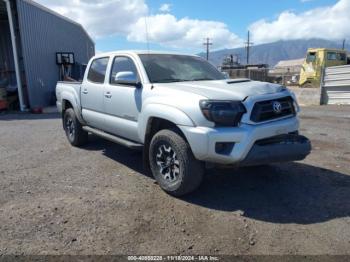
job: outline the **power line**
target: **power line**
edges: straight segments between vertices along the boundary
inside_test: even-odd
[[[210,38],[206,38],[205,41],[207,41],[202,44],[205,46],[206,46],[206,59],[209,60],[209,46],[214,45],[212,44],[214,43],[210,42]]]
[[[246,46],[246,55],[247,61],[246,59],[247,65],[249,64],[250,54],[250,49],[253,44],[254,43],[250,41],[250,31],[248,31],[247,40],[247,42],[245,42]]]

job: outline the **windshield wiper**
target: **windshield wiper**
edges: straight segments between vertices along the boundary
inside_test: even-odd
[[[173,79],[164,79],[153,81],[153,83],[163,83],[180,82],[185,82],[198,81],[202,81],[217,80],[215,79],[209,78],[205,78],[189,79],[175,79],[171,78]]]
[[[154,83],[164,83],[179,82],[183,82],[188,81],[190,80],[180,79],[159,79],[161,80],[151,81]]]
[[[191,80],[192,81],[205,81],[214,80],[216,79],[208,78],[199,78]]]

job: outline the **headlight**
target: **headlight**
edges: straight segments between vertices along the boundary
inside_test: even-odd
[[[293,104],[295,112],[298,113],[300,112],[300,107],[297,101],[297,99],[295,93],[293,91],[289,90],[290,93],[293,99]]]
[[[215,123],[219,126],[237,126],[246,110],[242,102],[238,101],[214,100],[201,100],[199,104],[203,114],[206,118],[206,119]]]

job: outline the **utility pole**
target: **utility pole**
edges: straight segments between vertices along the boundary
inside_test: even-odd
[[[206,38],[205,41],[207,41],[202,44],[205,46],[206,46],[206,59],[209,60],[209,46],[214,45],[212,44],[214,43],[210,42],[210,38]]]
[[[344,51],[345,49],[345,47],[346,39],[343,39],[342,48]]]
[[[248,31],[248,33],[246,45],[246,56],[247,60],[246,61],[248,66],[249,62],[250,56],[250,49],[252,44],[253,46],[253,44],[250,40],[250,31]]]

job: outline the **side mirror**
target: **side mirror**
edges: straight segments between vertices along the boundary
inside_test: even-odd
[[[128,71],[121,71],[123,72],[119,72],[115,75],[114,82],[116,84],[127,85],[134,86],[138,88],[142,85],[138,79],[138,78],[134,72]]]

